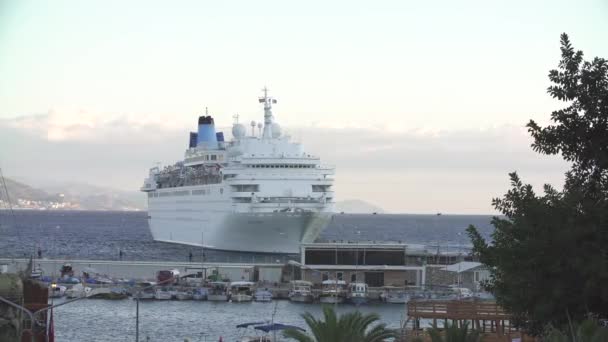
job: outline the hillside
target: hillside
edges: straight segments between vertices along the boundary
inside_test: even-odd
[[[8,199],[15,209],[59,209],[92,210],[141,210],[144,208],[143,199],[139,202],[134,194],[120,191],[82,184],[57,184],[45,187],[41,186],[35,187],[5,177],[6,188],[8,189],[8,197],[3,186],[0,190],[0,201],[2,202],[0,208],[4,208],[8,206]]]

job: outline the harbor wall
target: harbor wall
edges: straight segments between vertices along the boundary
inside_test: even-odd
[[[58,277],[62,266],[66,263],[71,263],[75,276],[80,276],[85,268],[92,268],[100,274],[115,278],[146,280],[152,280],[156,278],[156,272],[160,270],[167,270],[176,269],[183,275],[200,272],[203,267],[208,276],[215,272],[223,279],[234,281],[244,280],[253,281],[257,272],[258,280],[269,282],[280,282],[283,264],[238,264],[216,263],[192,263],[188,262],[124,261],[90,260],[44,259],[34,259],[34,266],[40,268],[45,276]],[[30,259],[0,259],[0,269],[6,269],[10,274],[25,270]]]

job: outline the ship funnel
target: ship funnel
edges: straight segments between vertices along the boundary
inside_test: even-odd
[[[217,138],[213,118],[210,116],[200,116],[198,122],[198,126],[197,147],[205,147],[208,149],[217,149],[218,147]]]

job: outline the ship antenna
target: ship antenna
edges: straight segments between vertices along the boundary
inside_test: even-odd
[[[239,115],[238,113],[234,115],[233,116],[234,121],[235,119],[235,124],[238,124],[239,119]]]
[[[267,139],[272,139],[272,129],[273,117],[271,109],[272,109],[272,105],[277,103],[276,99],[268,96],[268,87],[263,87],[264,96],[259,98],[259,103],[264,103],[264,128],[262,138]]]

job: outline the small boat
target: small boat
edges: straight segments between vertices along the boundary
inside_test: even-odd
[[[276,332],[281,331],[287,329],[295,329],[304,332],[305,330],[300,327],[278,323],[266,322],[259,321],[261,322],[253,322],[240,324],[235,327],[242,329],[245,329],[245,333],[251,330],[247,328],[253,328],[253,330],[259,334],[260,332],[264,335],[248,336],[242,336],[237,340],[240,342],[272,342],[277,340],[270,335],[271,332],[276,335]]]
[[[136,292],[133,296],[134,300],[135,299],[139,298],[139,300],[150,300],[155,299],[155,292],[154,290],[150,288],[151,289],[146,289],[139,292]]]
[[[381,292],[380,298],[383,302],[397,304],[404,304],[408,302],[410,298],[403,288],[399,287],[391,286],[384,286],[382,294]]]
[[[67,289],[67,288],[68,287],[54,284],[52,284],[49,290],[49,298],[60,298],[64,296]]]
[[[188,291],[178,290],[180,291],[176,291],[175,295],[174,295],[177,300],[192,300],[193,298],[192,292]]]
[[[31,272],[30,277],[33,279],[39,279],[42,277],[43,273],[42,267],[38,266],[34,268],[33,268]]]
[[[67,278],[74,277],[74,271],[72,266],[70,263],[67,263],[63,264],[60,270],[61,276],[61,278]]]
[[[348,287],[348,291],[347,298],[352,304],[359,305],[367,303],[368,299],[368,285],[364,283],[356,282],[354,283],[350,283]]]
[[[346,282],[342,280],[326,280],[322,282],[323,287],[319,299],[321,303],[330,304],[336,304],[343,303],[345,298],[345,292]]]
[[[302,280],[296,280],[291,282],[292,288],[288,296],[290,301],[294,302],[307,303],[312,303],[314,298],[311,290],[313,284],[310,282]]]
[[[168,300],[172,299],[172,293],[166,288],[163,287],[155,289],[154,298],[157,300]]]
[[[208,295],[208,289],[206,288],[198,288],[194,290],[192,296],[193,296],[193,300],[197,300],[201,301],[202,300],[206,300]]]
[[[114,288],[100,287],[91,290],[87,297],[93,299],[103,299],[116,300],[129,298],[128,297],[125,289],[119,288]]]
[[[87,297],[90,293],[93,290],[89,287],[86,287],[79,283],[80,284],[76,284],[71,288],[65,291],[67,298],[78,298]]]
[[[207,298],[207,300],[212,301],[227,301],[228,299],[227,286],[229,285],[225,282],[212,282],[208,284],[211,286],[210,287],[208,291]]]
[[[273,296],[271,292],[270,291],[266,289],[262,290],[263,289],[258,289],[254,294],[254,301],[259,302],[268,302],[272,301]]]
[[[155,292],[154,287],[156,284],[155,282],[147,281],[141,281],[134,284],[135,286],[130,288],[130,292],[134,300],[138,298],[141,300],[147,300],[154,299]]]
[[[253,295],[252,296],[253,288],[256,285],[252,282],[244,281],[238,281],[230,283],[230,300],[234,302],[248,302],[252,301]]]

